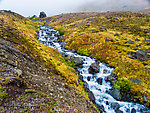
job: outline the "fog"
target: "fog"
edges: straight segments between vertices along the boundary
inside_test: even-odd
[[[65,13],[78,12],[94,12],[113,11],[132,11],[144,9],[149,9],[150,7],[150,0],[0,0],[0,10],[11,10],[25,16],[39,15],[39,12],[43,11],[49,16]]]

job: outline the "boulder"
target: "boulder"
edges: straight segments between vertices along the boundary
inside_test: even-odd
[[[144,61],[148,60],[148,56],[146,51],[142,50],[137,50],[136,53],[137,59],[141,60],[139,61]]]
[[[109,71],[106,69],[104,69],[103,72],[105,74]]]
[[[89,69],[88,69],[90,74],[98,73],[100,70],[99,65],[100,64],[96,62],[91,64]]]
[[[120,107],[119,103],[115,102],[113,102],[112,104],[111,102],[111,107],[116,110],[118,110]]]
[[[101,32],[102,31],[106,30],[106,27],[102,26],[100,28]]]
[[[119,36],[119,33],[115,33],[114,36]]]
[[[113,42],[113,39],[110,39],[106,38],[105,42]]]
[[[131,113],[136,113],[136,112],[135,108],[132,108]]]
[[[143,50],[137,50],[136,52],[132,52],[129,58],[141,60],[139,61],[146,61],[150,59],[148,55],[147,56],[147,51]]]
[[[88,75],[87,80],[90,81],[91,77],[89,76]]]
[[[119,100],[121,100],[122,97],[120,91],[117,89],[113,89],[110,94],[116,99]]]
[[[77,57],[74,56],[71,58],[74,62],[75,66],[78,66],[83,64],[83,59],[81,57]]]
[[[46,13],[44,12],[40,12],[39,18],[43,18],[46,17]]]
[[[140,85],[142,84],[142,81],[137,79],[130,78],[130,80],[132,83],[136,83]]]
[[[94,103],[95,102],[95,98],[93,92],[90,91],[88,95],[88,97],[90,100],[91,101]]]
[[[98,78],[97,81],[98,84],[102,85],[103,78],[102,80],[102,78]]]
[[[134,42],[130,40],[126,42],[129,44],[134,44]]]
[[[123,113],[123,111],[119,110],[115,110],[116,113]]]

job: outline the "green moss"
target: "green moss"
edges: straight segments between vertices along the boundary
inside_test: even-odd
[[[116,81],[113,85],[113,88],[124,91],[129,91],[131,88],[131,82],[128,80],[120,80]]]
[[[88,49],[87,48],[83,49],[85,48],[78,48],[77,52],[83,55],[87,55],[88,57]]]
[[[63,28],[60,27],[55,30],[59,31],[59,33],[61,36],[65,34],[65,32]]]
[[[0,85],[0,104],[1,106],[1,102],[8,96],[8,93],[6,93],[6,87],[1,87]]]

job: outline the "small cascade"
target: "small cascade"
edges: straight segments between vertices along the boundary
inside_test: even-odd
[[[78,73],[79,71],[79,75],[83,77],[83,81],[88,84],[87,85],[86,87],[93,93],[95,99],[95,103],[99,106],[103,108],[106,113],[142,113],[140,112],[150,111],[148,108],[143,105],[136,103],[128,102],[118,101],[112,97],[109,93],[112,88],[111,85],[111,83],[105,81],[105,77],[106,77],[110,76],[114,69],[107,66],[104,63],[100,63],[99,65],[100,71],[98,72],[100,73],[90,74],[88,69],[89,69],[91,64],[96,62],[96,60],[87,56],[83,56],[76,53],[73,53],[72,51],[64,49],[60,43],[59,42],[61,36],[60,36],[58,31],[57,31],[51,27],[40,26],[39,36],[38,40],[42,43],[52,48],[54,48],[58,50],[61,54],[63,53],[72,57],[77,57],[82,58],[83,62],[83,66],[81,67],[77,67]]]

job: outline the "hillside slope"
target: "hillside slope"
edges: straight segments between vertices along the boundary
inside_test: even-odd
[[[120,90],[124,96],[128,95],[132,95],[134,101],[139,102],[146,105],[150,107],[150,16],[146,14],[141,13],[121,12],[109,12],[107,13],[76,13],[64,14],[46,18],[42,20],[46,22],[51,26],[60,31],[64,36],[65,47],[68,49],[78,52],[78,53],[94,57],[95,58],[102,62],[108,63],[109,66],[115,67],[113,74],[119,80],[113,83],[113,88]],[[129,101],[129,97],[122,99],[128,101]]]
[[[38,23],[33,23],[28,19],[25,18],[20,15],[10,11],[0,11],[0,59],[1,63],[0,72],[0,105],[1,103],[0,110],[3,112],[97,112],[93,105],[85,95],[83,88],[79,84],[77,75],[75,75],[75,70],[67,65],[57,50],[51,48],[42,44],[36,39],[37,35],[36,32],[39,26]]]

